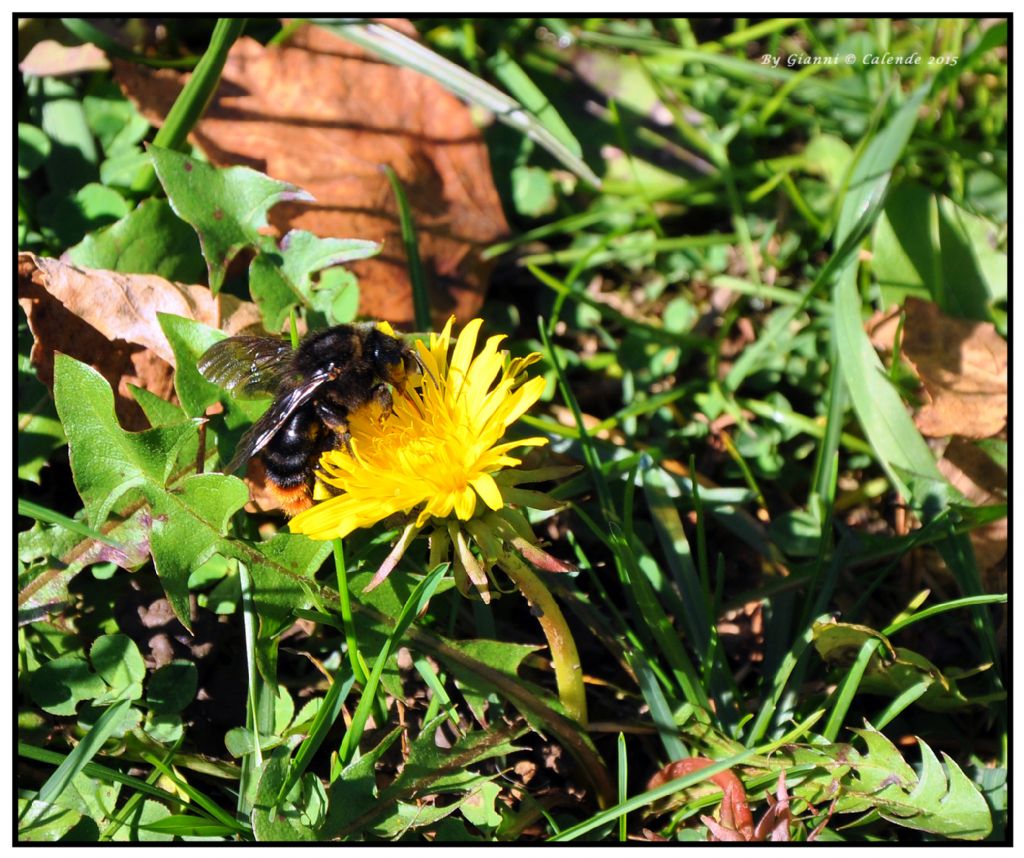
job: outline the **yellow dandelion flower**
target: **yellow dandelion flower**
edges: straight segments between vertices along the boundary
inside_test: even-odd
[[[369,527],[397,513],[409,515],[416,511],[415,527],[423,527],[431,518],[469,520],[481,509],[500,510],[506,504],[494,474],[521,461],[509,453],[517,447],[545,445],[547,438],[535,437],[500,443],[507,429],[537,401],[545,385],[542,377],[520,383],[523,370],[540,357],[535,354],[508,362],[499,348],[503,336],[490,337],[478,355],[474,356],[482,320],[472,320],[457,338],[450,357],[452,318],[441,333],[430,335],[429,344],[416,343],[425,371],[419,387],[409,387],[403,396],[395,396],[393,413],[383,422],[375,405],[363,409],[350,416],[351,452],[341,449],[324,453],[317,478],[327,487],[316,494],[326,498],[290,521],[290,530],[318,539],[344,537],[357,528]]]

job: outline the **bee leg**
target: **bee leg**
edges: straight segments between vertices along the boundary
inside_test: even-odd
[[[341,442],[350,455],[352,454],[351,439],[347,418],[347,410],[334,405],[330,401],[318,400],[314,404],[317,415],[323,423]]]
[[[381,383],[376,386],[373,390],[373,396],[375,400],[381,408],[380,422],[383,424],[386,419],[393,413],[393,397],[390,389],[387,384]]]

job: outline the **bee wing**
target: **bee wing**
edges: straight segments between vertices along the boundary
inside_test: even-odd
[[[214,344],[203,354],[197,364],[200,373],[209,381],[229,391],[238,398],[246,399],[274,395],[283,381],[287,381],[291,368],[291,361],[294,351],[286,340],[267,337],[239,336],[225,339]]]
[[[299,406],[310,400],[322,384],[332,378],[328,372],[324,371],[311,376],[301,384],[292,387],[281,392],[266,412],[246,432],[242,437],[231,460],[223,471],[229,473],[237,470],[254,455],[264,448],[277,433],[285,422]]]

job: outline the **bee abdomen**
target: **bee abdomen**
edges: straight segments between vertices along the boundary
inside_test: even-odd
[[[308,485],[324,444],[324,434],[328,431],[316,417],[312,408],[300,408],[263,449],[262,456],[267,475],[275,485],[287,488]]]

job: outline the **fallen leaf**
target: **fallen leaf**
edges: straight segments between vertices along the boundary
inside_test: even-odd
[[[1008,493],[1007,472],[971,441],[955,437],[947,447],[937,466],[948,481],[973,504],[980,506],[1006,502]],[[969,532],[985,592],[1005,592],[1005,564],[1008,548],[1008,518],[1004,518],[984,526]]]
[[[54,40],[48,39],[35,43],[18,67],[22,73],[39,77],[49,76],[53,77],[77,75],[86,72],[110,69],[110,64],[104,52],[94,44],[89,43],[73,46],[66,46]]]
[[[20,253],[18,257],[18,300],[26,314],[34,340],[30,359],[41,382],[52,389],[54,352],[59,351],[91,365],[105,377],[115,392],[115,409],[120,423],[130,431],[148,428],[148,422],[130,392],[129,384],[144,388],[165,399],[173,398],[173,353],[159,325],[157,313],[171,313],[199,321],[235,333],[258,322],[259,314],[256,306],[228,295],[214,297],[205,286],[176,284],[154,275],[139,275],[81,268],[55,259]]]
[[[306,229],[322,237],[371,239],[385,244],[381,255],[351,265],[361,282],[360,313],[407,325],[413,318],[410,282],[395,201],[381,164],[393,167],[408,197],[418,231],[420,255],[428,276],[433,275],[430,302],[437,321],[453,312],[464,321],[482,305],[490,264],[480,259],[481,250],[509,231],[491,175],[488,152],[467,108],[439,85],[418,73],[386,64],[320,27],[299,28],[283,46],[264,46],[249,38],[239,39],[231,49],[217,93],[191,138],[216,166],[243,164],[306,189],[317,199],[314,205],[276,205],[270,216],[271,225],[282,235],[291,229]],[[160,125],[184,84],[183,74],[114,60],[115,75],[126,94],[152,123]]]
[[[991,437],[999,433],[1006,424],[1008,401],[1007,371],[1008,367],[1008,345],[992,324],[945,316],[933,302],[909,297],[902,309],[905,315],[901,353],[912,364],[922,383],[927,400],[914,417],[921,434],[931,437],[957,436],[978,439]],[[868,333],[876,348],[892,351],[899,311],[872,318],[868,325]]]
[[[735,840],[750,841],[754,835],[754,824],[742,782],[730,769],[710,776],[709,780],[722,789],[723,797],[719,813],[720,818],[718,822],[702,817],[712,833],[712,838],[719,840]],[[675,761],[664,767],[651,778],[646,788],[650,790],[691,773],[714,765],[716,761],[702,757],[694,757]]]

